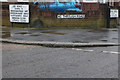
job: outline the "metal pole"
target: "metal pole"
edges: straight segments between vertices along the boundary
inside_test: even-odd
[[[107,23],[106,28],[110,28],[110,9],[109,2],[108,0],[107,7],[107,12],[106,16],[107,14],[107,18],[106,21],[107,19],[106,23],[106,25]]]
[[[13,27],[13,21],[12,23],[12,29]]]

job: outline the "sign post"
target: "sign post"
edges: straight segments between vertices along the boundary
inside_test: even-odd
[[[110,12],[110,18],[112,19],[116,19],[117,21],[117,26],[119,23],[119,10],[117,9],[111,9]]]
[[[12,23],[12,29],[13,27],[13,21]]]

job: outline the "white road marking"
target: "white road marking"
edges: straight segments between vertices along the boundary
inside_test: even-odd
[[[119,52],[115,52],[111,51],[111,53],[116,54],[120,54]]]
[[[80,49],[72,48],[74,50],[78,50],[76,51],[82,50],[84,49]]]
[[[71,48],[74,50],[87,52],[92,52],[96,50],[87,50],[76,48]],[[102,51],[100,52],[107,53],[116,54],[120,54],[120,52],[110,51]]]
[[[71,48],[74,50],[76,48]]]
[[[77,49],[75,50],[81,51],[83,49]]]
[[[75,48],[71,48],[74,50],[80,51],[91,52],[95,50],[86,50]]]
[[[93,52],[95,50],[84,50],[82,51],[89,52]]]
[[[103,53],[107,53],[116,54],[120,54],[119,52],[109,51],[103,51]]]
[[[104,53],[109,53],[109,51],[101,51]]]

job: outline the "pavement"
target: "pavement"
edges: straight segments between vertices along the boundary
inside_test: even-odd
[[[16,40],[2,39],[0,39],[1,42],[6,43],[20,44],[27,45],[36,45],[48,47],[63,47],[70,48],[83,47],[92,47],[105,46],[120,46],[120,44],[118,43],[78,43],[64,42],[58,42],[44,41],[30,41]]]

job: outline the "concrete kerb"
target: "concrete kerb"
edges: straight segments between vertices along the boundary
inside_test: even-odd
[[[57,42],[43,41],[27,41],[19,40],[5,39],[0,39],[0,42],[5,43],[10,43],[17,44],[30,45],[36,45],[48,47],[64,47],[69,48],[82,47],[93,47],[106,46],[120,46],[120,43],[79,43],[65,42]]]

